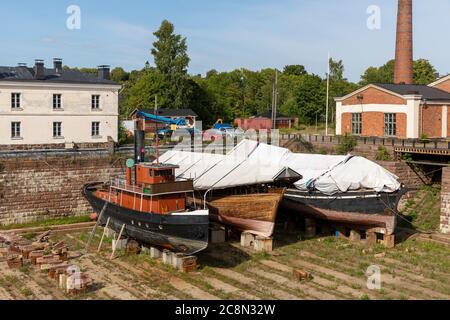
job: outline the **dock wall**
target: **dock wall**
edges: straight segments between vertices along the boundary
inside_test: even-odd
[[[102,152],[81,152],[70,155],[66,154],[49,156],[40,154],[31,154],[27,156],[0,158],[0,225],[32,222],[37,220],[86,214],[92,213],[92,209],[82,196],[81,191],[84,184],[89,182],[108,181],[113,177],[122,174],[125,169],[125,157]]]
[[[441,210],[440,227],[440,231],[445,234],[450,234],[450,167],[444,167],[442,177],[441,200]]]

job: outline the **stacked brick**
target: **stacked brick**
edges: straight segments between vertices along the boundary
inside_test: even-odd
[[[441,210],[440,227],[440,231],[445,234],[450,234],[450,167],[445,167],[443,170],[442,178],[441,201]]]

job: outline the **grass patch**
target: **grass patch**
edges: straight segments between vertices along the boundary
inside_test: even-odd
[[[47,227],[61,225],[67,225],[72,224],[89,222],[91,221],[90,216],[86,215],[81,216],[69,217],[59,218],[44,220],[21,224],[13,224],[2,226],[0,226],[0,230],[10,230],[17,229],[30,228]]]
[[[410,227],[412,227],[418,230],[429,231],[434,231],[439,228],[440,218],[440,207],[441,203],[440,196],[440,188],[436,186],[425,186],[411,199],[408,200],[402,213],[406,219],[410,222],[410,225],[408,226],[406,222],[401,220],[399,222],[405,226]]]

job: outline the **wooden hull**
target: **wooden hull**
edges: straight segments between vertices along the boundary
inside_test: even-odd
[[[356,226],[367,227],[377,227],[385,229],[388,235],[394,233],[397,221],[397,209],[398,203],[403,193],[402,191],[394,193],[356,192],[350,192],[329,196],[316,192],[310,193],[297,190],[288,190],[285,195],[282,205],[285,209],[318,219]]]
[[[99,222],[105,226],[109,218],[109,227],[119,233],[125,223],[124,235],[134,239],[140,243],[168,249],[174,252],[183,253],[187,255],[191,255],[199,252],[207,248],[208,244],[209,230],[209,218],[207,210],[200,210],[183,213],[162,215],[158,214],[146,213],[122,207],[109,202]],[[105,204],[105,200],[97,197],[95,193],[101,186],[101,184],[89,184],[84,187],[83,194],[96,212],[100,214]]]
[[[278,208],[283,198],[283,192],[278,192],[274,193],[263,193],[244,195],[231,195],[218,197],[214,197],[206,203],[210,211],[211,220],[230,226],[242,231],[247,231],[259,236],[270,237],[273,235]]]

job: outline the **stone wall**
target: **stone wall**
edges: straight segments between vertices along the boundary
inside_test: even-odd
[[[441,212],[440,227],[440,231],[445,234],[450,234],[450,167],[445,167],[443,170],[442,177],[441,200]]]
[[[26,223],[41,219],[70,216],[91,213],[92,210],[81,194],[82,186],[88,182],[103,181],[108,181],[113,177],[124,173],[124,160],[115,156],[91,152],[87,154],[80,154],[76,156],[65,156],[16,158],[0,159],[0,224]]]

